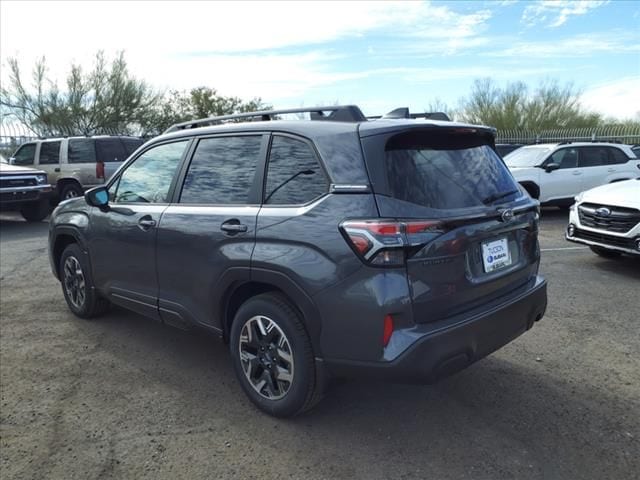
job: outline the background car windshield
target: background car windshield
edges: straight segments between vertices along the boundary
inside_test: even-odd
[[[386,163],[390,189],[394,198],[435,209],[450,209],[480,206],[498,201],[508,201],[519,195],[520,191],[508,170],[494,151],[489,146],[483,145],[471,148],[443,150],[425,148],[413,149],[395,149],[386,151]]]
[[[523,147],[510,153],[504,157],[505,163],[510,167],[532,167],[540,165],[544,160],[551,149],[550,147],[529,146],[531,147]]]

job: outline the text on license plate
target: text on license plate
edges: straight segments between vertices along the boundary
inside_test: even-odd
[[[483,264],[485,272],[491,272],[504,267],[511,265],[512,262],[507,239],[505,238],[501,238],[499,239],[482,243]]]

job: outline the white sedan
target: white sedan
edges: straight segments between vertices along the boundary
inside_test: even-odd
[[[567,240],[588,245],[594,253],[604,257],[611,258],[619,256],[623,253],[640,255],[640,178],[623,181],[597,187],[581,193],[575,198],[576,202],[570,209],[569,223],[566,233]]]

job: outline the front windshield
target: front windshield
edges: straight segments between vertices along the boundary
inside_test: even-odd
[[[552,149],[552,147],[546,146],[526,146],[512,152],[503,158],[508,167],[532,167],[540,165]]]

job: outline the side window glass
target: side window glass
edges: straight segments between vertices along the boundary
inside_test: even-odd
[[[111,189],[116,189],[110,196],[115,203],[163,203],[168,201],[168,195],[171,184],[187,143],[187,140],[173,143],[160,145],[145,152],[134,160],[122,174],[117,182],[112,185]]]
[[[294,204],[305,204],[327,192],[329,184],[314,153],[306,142],[288,137],[275,136],[272,142],[268,165],[264,203],[277,205]]]
[[[61,141],[56,141],[54,142],[45,142],[41,143],[40,153],[39,158],[39,165],[50,164],[59,164],[60,149]]]
[[[578,165],[578,155],[576,149],[570,148],[564,148],[556,152],[550,157],[550,161],[547,163],[555,163],[559,165],[561,169],[576,168]]]
[[[629,159],[624,152],[617,148],[608,148],[609,154],[609,163],[614,164],[622,164],[627,163]]]
[[[144,143],[142,139],[132,138],[120,138],[121,141],[124,147],[127,158],[130,155],[139,147]]]
[[[607,165],[608,161],[608,157],[607,152],[605,148],[591,147],[587,147],[580,150],[580,167],[590,167]]]
[[[70,139],[68,146],[68,163],[76,164],[81,163],[95,163],[96,161],[95,140],[88,138],[83,138],[79,139]]]
[[[258,162],[259,162],[262,136],[252,136],[222,137],[202,139],[199,142],[185,178],[180,199],[180,203],[215,204],[244,204],[248,203],[249,192],[253,183]]]
[[[14,155],[14,165],[33,165],[35,156],[36,144],[25,144],[18,149]]]
[[[126,159],[127,155],[125,153],[124,147],[118,138],[108,138],[106,139],[96,139],[96,150],[97,160],[100,162],[120,162]]]

